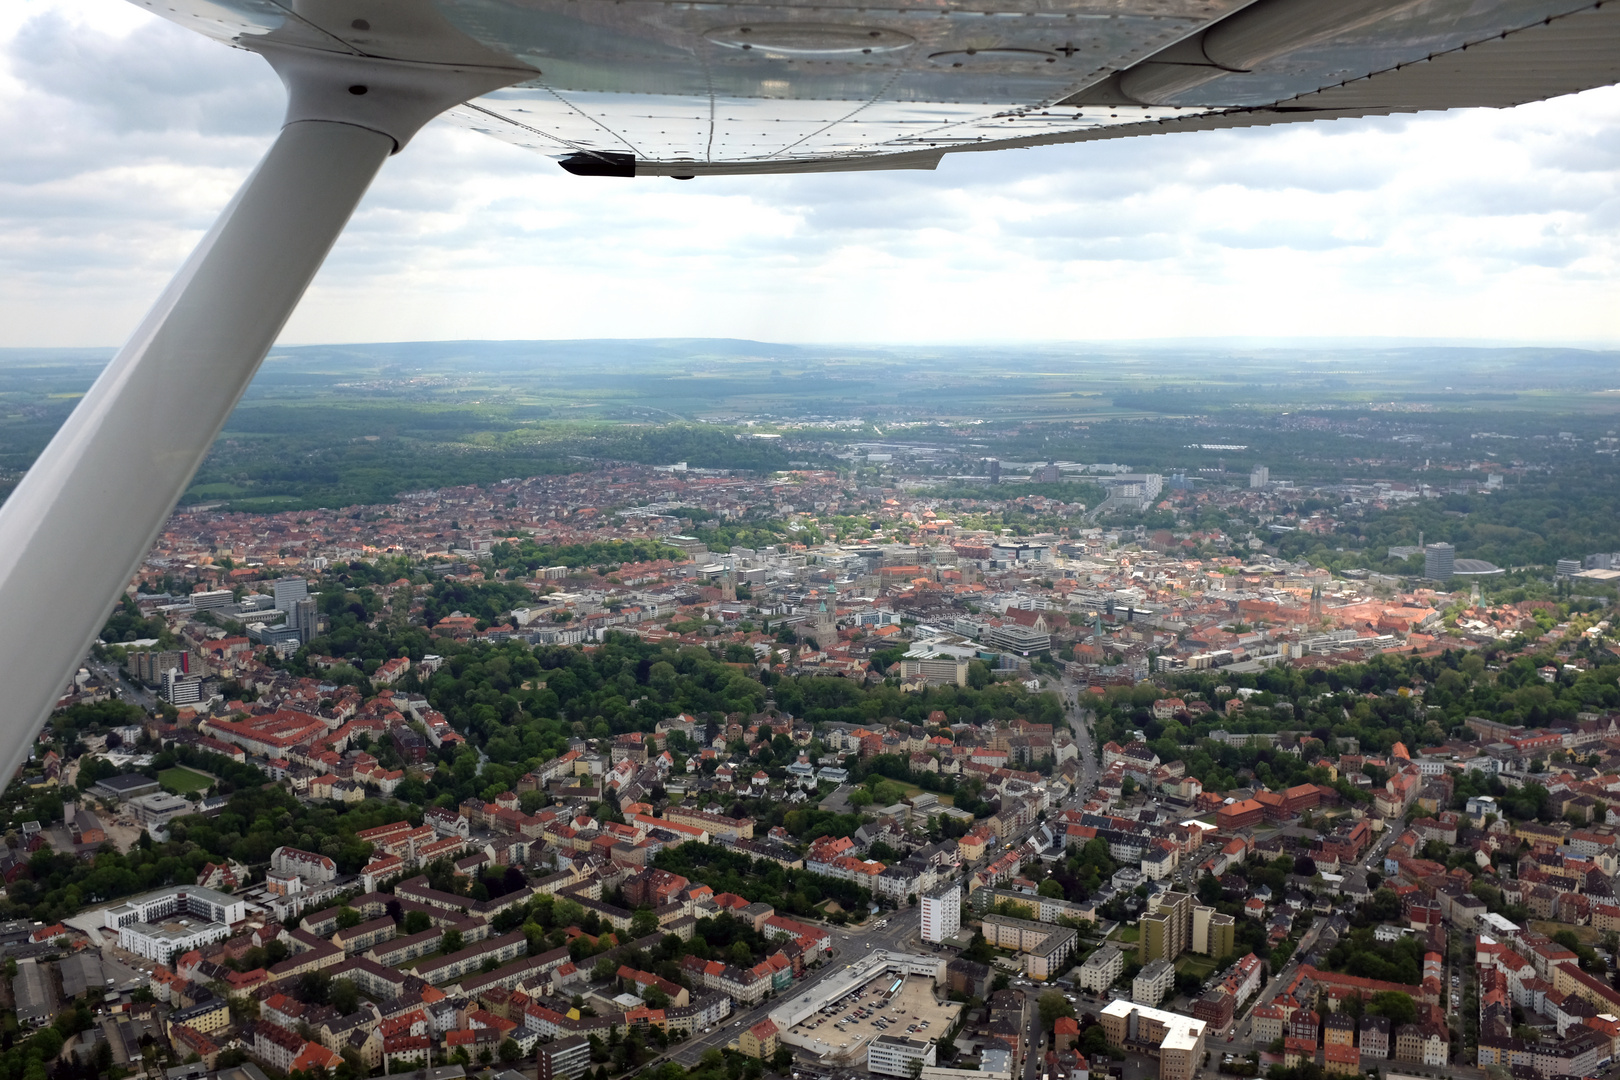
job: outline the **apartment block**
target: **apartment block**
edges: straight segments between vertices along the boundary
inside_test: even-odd
[[[1139,922],[1139,962],[1146,965],[1157,959],[1173,961],[1185,951],[1191,943],[1194,903],[1191,894],[1169,891],[1159,895],[1156,909],[1142,916]]]

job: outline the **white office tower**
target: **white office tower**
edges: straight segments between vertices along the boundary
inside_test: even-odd
[[[1266,487],[1269,481],[1269,470],[1267,466],[1260,465],[1254,467],[1250,474],[1249,485],[1250,489],[1262,489]]]
[[[958,885],[950,883],[921,898],[921,935],[924,941],[937,944],[956,936],[961,928],[961,892]]]
[[[276,609],[288,613],[289,617],[295,613],[297,602],[308,598],[307,580],[300,578],[280,578],[274,582],[274,605]]]

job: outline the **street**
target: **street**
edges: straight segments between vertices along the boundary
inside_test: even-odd
[[[823,979],[874,950],[923,952],[932,950],[918,941],[920,915],[917,908],[904,907],[897,911],[873,917],[862,927],[853,928],[827,927],[833,939],[833,955],[822,963],[821,967],[790,986],[789,994],[803,994]],[[783,1002],[779,995],[765,1000],[755,1006],[735,1012],[708,1034],[699,1033],[686,1041],[672,1046],[649,1066],[668,1059],[689,1068],[696,1064],[707,1049],[724,1047],[743,1031],[764,1019]]]

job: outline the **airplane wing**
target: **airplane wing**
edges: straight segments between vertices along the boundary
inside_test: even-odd
[[[179,0],[165,8],[152,1],[153,10],[252,49],[259,37],[359,55],[533,69],[534,77],[472,100],[446,114],[453,122],[558,159],[572,173],[601,176],[680,176],[934,168],[944,155],[1166,133],[1465,107],[1505,107],[1620,81],[1620,5],[1589,0],[926,0],[898,0],[876,8],[800,2],[679,3],[662,0],[430,0],[402,27],[380,14],[355,20],[364,3],[276,3],[271,0]]]

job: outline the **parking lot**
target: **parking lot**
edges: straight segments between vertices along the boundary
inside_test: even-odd
[[[886,1034],[921,1040],[942,1038],[949,1030],[961,1007],[958,1003],[936,1001],[933,980],[923,977],[890,975],[869,981],[858,990],[810,1015],[794,1027],[793,1032],[807,1040],[810,1052],[836,1060],[851,1061],[864,1058],[866,1045],[879,1035]],[[888,993],[898,980],[900,985],[891,998]]]

